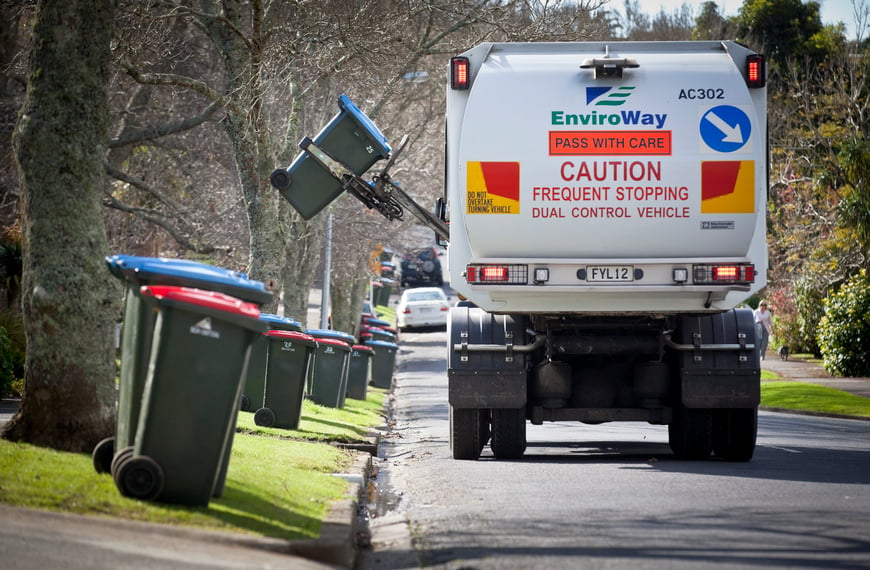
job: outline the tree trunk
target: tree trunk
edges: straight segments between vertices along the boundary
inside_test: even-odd
[[[30,61],[28,91],[17,129],[16,152],[22,183],[24,265],[22,303],[28,345],[25,368],[25,391],[20,412],[4,427],[4,438],[70,451],[90,451],[97,442],[114,431],[115,375],[114,326],[120,310],[120,284],[108,274],[103,259],[107,252],[101,205],[109,120],[107,91],[113,0],[70,0],[63,2],[45,0],[38,3]]]

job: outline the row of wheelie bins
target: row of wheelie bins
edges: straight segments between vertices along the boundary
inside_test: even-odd
[[[93,463],[97,472],[110,472],[121,494],[134,498],[203,507],[223,492],[239,408],[254,411],[256,424],[291,429],[298,427],[304,393],[320,404],[341,408],[346,395],[364,400],[368,383],[389,388],[384,378],[388,359],[391,381],[396,352],[390,346],[356,345],[351,334],[325,330],[303,331],[300,322],[260,312],[261,306],[272,301],[272,295],[261,282],[250,280],[243,274],[191,261],[113,255],[105,260],[111,273],[127,285],[121,349],[122,353],[115,435],[102,440],[93,450]]]

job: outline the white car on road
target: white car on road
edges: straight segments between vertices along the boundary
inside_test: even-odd
[[[442,289],[437,287],[422,287],[404,290],[396,308],[397,328],[401,331],[414,327],[431,327],[446,328],[449,306],[448,297]]]

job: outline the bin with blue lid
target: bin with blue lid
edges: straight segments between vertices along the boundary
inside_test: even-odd
[[[374,355],[372,362],[372,385],[379,388],[389,389],[392,385],[393,376],[398,348],[397,343],[379,340],[371,340],[366,342],[366,345],[373,349]]]
[[[148,370],[154,326],[156,315],[150,307],[140,299],[140,287],[144,285],[172,285],[220,292],[260,306],[273,302],[274,296],[261,282],[249,279],[242,273],[189,260],[120,255],[113,255],[105,259],[109,272],[126,283],[126,297],[122,328],[120,380],[118,394],[116,428],[115,434],[98,443],[92,454],[95,469],[99,472],[110,472],[112,463],[119,452],[133,445],[141,402],[141,396]]]
[[[359,344],[351,347],[352,351],[349,358],[346,393],[348,398],[360,400],[366,400],[368,384],[371,380],[371,362],[374,355],[373,349],[368,346]]]
[[[299,424],[304,396],[306,375],[318,342],[311,336],[302,332],[285,330],[273,330],[263,333],[268,345],[263,405],[254,413],[255,425],[285,429],[297,429]]]
[[[314,354],[311,371],[308,377],[307,393],[309,398],[316,403],[330,407],[339,408],[343,407],[346,395],[348,362],[351,348],[355,343],[355,338],[348,333],[329,329],[310,329],[306,332],[317,340],[318,346]]]
[[[251,352],[251,356],[240,402],[240,410],[254,412],[263,407],[266,378],[267,354],[269,343],[267,337],[263,336],[255,340]],[[300,322],[284,317],[268,313],[262,313],[260,319],[266,321],[271,330],[303,332],[304,328]]]
[[[313,138],[314,143],[331,157],[341,163],[356,175],[361,175],[371,168],[378,160],[389,158],[391,150],[386,138],[374,123],[344,94],[338,98],[339,113]],[[341,181],[324,168],[305,150],[298,155],[287,169],[278,169],[271,174],[270,182],[294,207],[305,220],[310,219],[340,195],[344,190]]]
[[[223,467],[229,460],[240,394],[251,346],[255,338],[267,329],[265,321],[260,320],[258,306],[218,292],[173,286],[148,285],[140,287],[140,301],[156,313],[149,364],[133,446],[130,450],[117,454],[113,463],[112,475],[120,492],[127,497],[193,506],[207,506],[217,487],[222,485]]]

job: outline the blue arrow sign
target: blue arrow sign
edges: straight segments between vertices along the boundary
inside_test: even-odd
[[[699,126],[702,139],[712,149],[719,152],[734,152],[743,147],[749,139],[751,134],[751,122],[746,113],[737,107],[726,105],[722,105],[710,109],[703,115]]]

